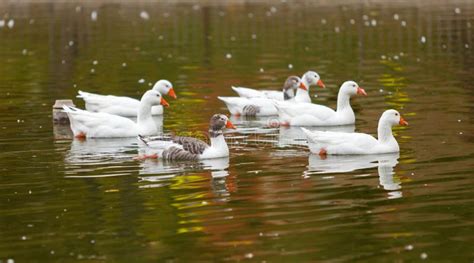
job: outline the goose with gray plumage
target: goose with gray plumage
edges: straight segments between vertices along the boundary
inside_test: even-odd
[[[155,159],[161,159],[169,161],[175,161],[196,160],[220,158],[229,156],[229,150],[223,134],[223,129],[228,128],[235,129],[235,126],[228,119],[228,117],[222,114],[216,114],[211,117],[209,128],[210,145],[201,140],[191,137],[176,136],[166,137],[162,136],[150,137],[139,136],[139,140],[145,145],[145,154],[141,155],[140,159],[152,158]]]

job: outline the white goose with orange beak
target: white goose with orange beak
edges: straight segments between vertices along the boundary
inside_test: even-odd
[[[374,154],[392,153],[399,152],[399,145],[392,133],[392,127],[395,125],[407,126],[409,124],[403,118],[398,111],[391,109],[385,111],[379,120],[378,127],[378,139],[377,139],[370,135],[362,133],[348,133],[340,132],[318,131],[310,131],[304,128],[302,128],[307,137],[310,150],[313,153],[321,155],[351,155]]]
[[[310,86],[317,85],[324,89],[325,85],[320,78],[319,74],[313,71],[307,71],[301,78],[300,88],[296,90],[296,95],[289,97],[284,91],[262,90],[258,90],[250,88],[242,87],[231,87],[240,97],[249,98],[266,98],[275,100],[280,101],[292,99],[296,102],[311,102],[311,98],[309,94],[309,90]]]
[[[75,137],[83,139],[88,138],[103,138],[126,137],[135,137],[139,134],[146,135],[158,135],[158,128],[152,116],[151,111],[152,106],[157,105],[169,106],[169,104],[164,100],[159,92],[154,90],[148,90],[142,97],[139,104],[138,110],[137,123],[125,117],[101,112],[92,112],[72,107],[64,106],[63,107],[69,118],[71,128]]]
[[[78,91],[79,95],[76,97],[81,98],[85,101],[85,106],[86,110],[93,112],[102,112],[121,116],[130,117],[137,117],[137,109],[139,108],[140,102],[139,100],[133,98],[122,96],[107,95],[103,95],[81,91]],[[155,83],[152,89],[161,93],[162,94],[166,94],[175,99],[177,98],[172,85],[170,81],[164,80],[160,80]],[[152,107],[151,114],[154,115],[163,115],[163,108],[160,104],[156,106]]]
[[[139,139],[145,144],[145,154],[143,154],[138,158],[143,159],[150,158],[157,159],[157,158],[169,161],[175,161],[196,160],[220,158],[229,156],[229,150],[223,134],[223,129],[226,128],[235,129],[235,126],[229,121],[228,117],[222,114],[216,114],[211,117],[209,128],[210,145],[201,140],[195,138],[178,136],[165,137],[161,136],[153,137],[146,137],[139,135]]]
[[[326,106],[309,103],[289,103],[277,101],[274,101],[275,106],[278,110],[278,113],[281,125],[286,126],[328,126],[347,125],[355,123],[355,115],[350,103],[350,97],[357,95],[361,95],[365,96],[367,95],[364,89],[360,87],[355,81],[346,81],[340,87],[337,100],[337,109],[334,110]]]

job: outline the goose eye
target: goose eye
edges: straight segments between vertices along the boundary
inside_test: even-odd
[[[398,113],[395,113],[395,116],[398,116]]]
[[[351,86],[356,87],[356,85],[354,84]]]

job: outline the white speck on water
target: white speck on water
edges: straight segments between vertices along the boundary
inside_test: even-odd
[[[459,119],[456,121],[460,122],[463,120]]]
[[[395,60],[399,60],[399,56],[398,55],[394,55],[393,59]]]
[[[141,84],[145,82],[145,79],[141,78],[143,79],[139,79],[138,82],[139,83]]]
[[[51,255],[54,255],[55,253],[54,249],[53,251],[52,249],[50,252]]]
[[[164,36],[163,35],[159,35],[158,38],[159,40],[163,40],[164,38]]]
[[[466,50],[467,49],[469,48],[469,44],[466,43],[465,46]]]
[[[94,74],[95,73],[95,69],[93,67],[90,71],[90,73]]]
[[[365,20],[364,25],[368,27],[369,25],[370,27],[370,22],[368,21],[366,21]]]
[[[293,68],[293,65],[292,64],[288,64],[288,68],[291,69]]]
[[[225,12],[223,11],[219,11],[218,15],[222,17],[225,16]]]
[[[172,53],[168,54],[168,56],[166,57],[171,58],[174,56],[171,54]]]
[[[399,53],[400,56],[404,56],[404,53],[402,52]]]
[[[95,240],[90,240],[91,245],[92,244],[95,244]]]
[[[14,263],[15,262],[14,259],[7,259],[6,263]]]
[[[69,211],[65,208],[62,210],[65,212]]]
[[[149,20],[150,16],[149,15],[146,11],[141,11],[139,15],[140,15],[140,17],[144,20]]]
[[[77,13],[81,12],[82,8],[81,6],[77,6],[76,5],[75,10]]]
[[[96,61],[95,59],[92,63],[93,65],[97,65],[98,63],[97,59]]]
[[[62,59],[61,64],[65,64],[66,62],[67,61],[63,60]]]
[[[402,27],[406,27],[407,24],[406,21],[401,21],[401,25]]]
[[[261,232],[260,231],[259,236],[263,236],[263,233]]]
[[[22,121],[19,119],[17,119],[17,123],[20,123]]]
[[[73,46],[74,44],[74,40],[73,42],[72,40],[68,42],[68,44],[69,46]]]
[[[459,132],[459,135],[463,135],[463,132]]]
[[[399,15],[398,14],[394,14],[393,16],[394,20],[399,20]]]
[[[321,18],[321,24],[326,24],[327,22],[327,20],[323,18],[322,20]]]
[[[251,253],[247,253],[246,255],[245,253],[245,258],[251,259],[252,257],[253,259],[253,254]]]
[[[427,41],[425,36],[422,36],[420,39],[421,43],[423,43],[423,44],[427,42],[425,41]]]
[[[32,194],[32,191],[30,190],[29,189],[28,194]]]
[[[405,246],[405,250],[412,250],[413,249],[413,245],[410,244],[410,245]]]
[[[236,37],[232,36],[231,36],[230,40],[233,41],[237,40],[236,39]]]
[[[367,20],[370,18],[366,15],[364,15],[362,16],[363,20]]]
[[[73,87],[76,88],[77,86],[77,84],[73,84]]]
[[[350,19],[350,24],[354,25],[355,24],[355,20],[354,19]]]
[[[201,204],[203,205],[207,205],[209,203],[206,201],[202,201]]]
[[[5,25],[5,20],[0,20],[0,28],[4,27]]]
[[[321,178],[326,180],[336,178],[333,176],[324,176]]]
[[[199,4],[194,4],[196,5],[193,5],[192,9],[196,11],[199,10],[201,9],[199,8],[201,8]]]
[[[422,60],[419,58],[417,58],[416,61],[419,62]]]
[[[122,65],[122,67],[127,67],[127,63],[123,62]]]
[[[27,224],[27,227],[31,228],[35,226],[32,224]]]
[[[22,240],[26,240],[28,238],[26,236],[22,236],[21,239]]]
[[[371,25],[375,27],[377,25],[377,21],[374,19],[371,20]]]
[[[35,20],[34,19],[30,19],[29,22],[30,26],[31,25],[35,23]]]
[[[258,70],[263,73],[265,71],[263,70],[265,69],[261,68]]]
[[[10,29],[13,28],[15,23],[13,19],[10,19],[7,24],[7,25]]]
[[[471,28],[471,23],[469,22],[466,23],[467,28]]]
[[[266,14],[267,17],[269,17],[273,14],[269,11],[267,11]]]
[[[91,15],[91,20],[93,21],[97,21],[98,15],[98,13],[95,9],[93,12],[92,10],[90,17]]]
[[[23,55],[27,55],[28,52],[27,49],[23,49],[22,52]]]
[[[381,59],[384,60],[386,59],[386,56],[385,55],[381,55]]]
[[[454,11],[456,14],[460,14],[461,13],[461,9],[458,7],[457,6],[454,10]]]
[[[256,39],[257,37],[257,35],[256,34],[252,34],[251,37],[252,39]]]
[[[254,14],[252,13],[248,13],[248,17],[250,18],[253,18],[254,16]]]
[[[340,32],[340,28],[339,27],[335,27],[334,30],[337,34],[338,33]]]
[[[428,257],[427,253],[421,253],[420,256],[421,260],[422,258],[423,260],[428,258]]]
[[[232,54],[228,53],[227,53],[225,57],[228,59],[231,59],[232,58]]]
[[[273,6],[270,8],[270,10],[272,13],[276,13],[277,12],[277,8]]]
[[[382,93],[385,91],[383,89],[379,89],[379,92]]]

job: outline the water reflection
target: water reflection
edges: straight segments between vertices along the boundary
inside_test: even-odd
[[[334,155],[330,155],[326,157],[322,157],[314,154],[310,154],[308,160],[308,169],[305,175],[318,174],[349,173],[353,171],[378,167],[379,183],[385,190],[389,191],[389,199],[398,198],[402,197],[402,191],[396,191],[401,189],[401,181],[396,177],[396,173],[394,172],[394,168],[398,163],[399,153],[392,153],[394,154],[372,155],[344,155],[338,156]]]
[[[71,142],[71,146],[65,157],[65,163],[72,165],[80,165],[87,164],[91,165],[100,164],[105,164],[120,163],[126,159],[130,160],[136,155],[137,143],[137,139],[133,137],[131,138],[89,138],[86,140],[74,140]]]

